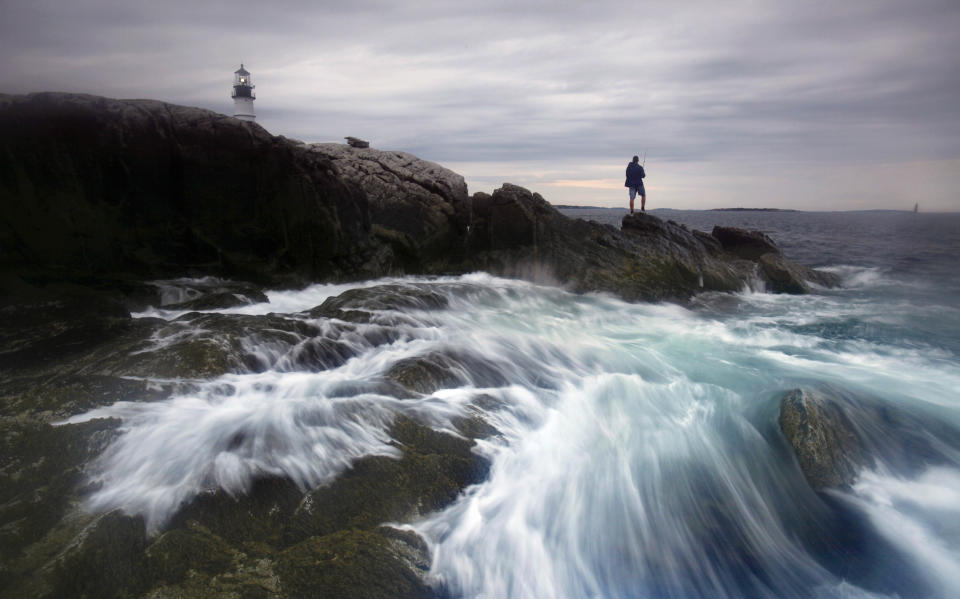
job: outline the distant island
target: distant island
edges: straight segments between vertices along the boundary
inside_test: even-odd
[[[599,210],[622,211],[627,211],[626,207],[610,207],[583,205],[574,205],[552,204],[555,209],[562,210]],[[751,208],[737,207],[735,208],[723,208],[707,209],[704,211],[720,211],[743,212],[800,212],[799,210],[791,209],[765,208]],[[669,208],[658,208],[652,210],[665,211],[673,211],[677,209]]]
[[[723,208],[709,209],[709,211],[732,211],[736,212],[745,211],[774,212],[799,212],[799,210],[791,209],[763,208],[750,208],[738,207],[736,208]]]
[[[627,210],[627,208],[619,207],[605,207],[599,206],[577,205],[572,205],[552,204],[553,207],[559,210],[565,210],[563,209],[572,210],[576,209],[579,210]]]

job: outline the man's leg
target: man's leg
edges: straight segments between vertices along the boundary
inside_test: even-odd
[[[641,211],[645,211],[645,203],[646,197],[645,195],[641,195]]]
[[[630,214],[634,214],[634,202],[636,194],[636,190],[634,187],[630,187],[629,192],[630,204],[629,202],[630,210]]]

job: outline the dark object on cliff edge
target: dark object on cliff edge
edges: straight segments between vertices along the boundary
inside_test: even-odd
[[[369,148],[371,142],[350,136],[345,137],[346,141],[351,147],[360,148]]]

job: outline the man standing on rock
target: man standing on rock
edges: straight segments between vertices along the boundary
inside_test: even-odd
[[[639,163],[639,157],[635,155],[630,163],[626,166],[626,178],[625,187],[629,187],[630,207],[630,213],[634,214],[634,201],[637,194],[641,196],[641,211],[645,211],[645,191],[643,181],[645,174],[644,168]]]

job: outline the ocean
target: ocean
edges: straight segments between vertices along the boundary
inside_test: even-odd
[[[758,293],[704,294],[685,304],[626,303],[605,294],[575,295],[562,289],[475,273],[458,277],[384,279],[353,285],[315,285],[302,290],[269,292],[267,302],[219,312],[306,319],[305,311],[352,287],[390,284],[442,293],[450,302],[446,309],[378,309],[349,341],[355,356],[336,368],[306,372],[284,357],[289,349],[264,341],[249,348],[271,367],[202,382],[188,394],[150,403],[129,400],[75,417],[70,423],[108,416],[123,419],[122,434],[102,456],[88,510],[122,509],[145,516],[152,531],[160,530],[183,501],[214,485],[241,494],[262,473],[287,476],[307,487],[332,479],[360,455],[395,455],[387,430],[398,412],[452,433],[456,417],[480,414],[499,431],[474,448],[492,462],[489,477],[441,511],[404,526],[420,533],[431,549],[430,581],[447,597],[527,598],[956,597],[960,595],[960,265],[960,214],[654,211],[655,215],[707,232],[716,224],[762,230],[778,242],[788,259],[837,272],[845,284],[804,296]],[[809,488],[776,422],[783,394],[800,387],[857,404],[876,406],[890,418],[878,422],[864,411],[864,429],[875,447],[904,449],[895,455],[883,453],[849,487],[817,493]],[[469,365],[459,386],[405,399],[381,394],[370,384],[401,360],[433,353],[455,355]],[[175,319],[181,314],[158,306],[136,316]],[[621,215],[577,210],[568,213],[616,223]],[[253,441],[234,451],[222,441],[240,435]],[[377,332],[390,331],[391,343],[369,343]],[[170,304],[177,298],[177,281],[170,281]]]

